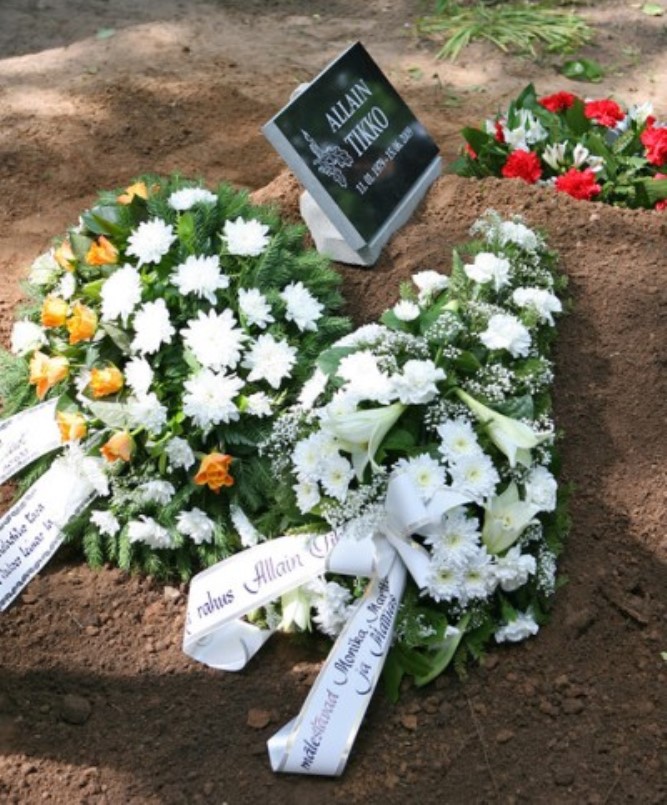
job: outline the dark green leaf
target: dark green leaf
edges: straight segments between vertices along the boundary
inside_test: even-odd
[[[604,72],[601,66],[596,62],[592,60],[582,58],[580,59],[567,61],[562,65],[561,72],[564,76],[573,80],[596,83],[601,81],[604,76]]]

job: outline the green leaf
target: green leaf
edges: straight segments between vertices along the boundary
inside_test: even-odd
[[[652,206],[658,201],[667,198],[667,179],[645,179],[638,183],[642,188],[648,199],[650,207]]]
[[[398,318],[392,309],[388,309],[381,315],[380,320],[381,323],[393,330],[405,332],[413,332],[409,322],[406,322]]]
[[[335,374],[342,358],[355,352],[356,347],[333,347],[323,352],[318,358],[317,365],[321,371],[330,376]]]
[[[382,671],[383,681],[385,692],[392,703],[397,703],[400,697],[400,684],[405,674],[405,671],[397,655],[396,651],[392,649],[388,655]]]
[[[84,223],[89,230],[97,234],[116,236],[124,236],[125,232],[124,227],[119,224],[119,209],[114,206],[108,205],[96,207],[85,213],[81,216]]]
[[[127,331],[115,325],[108,322],[104,322],[101,327],[116,345],[124,354],[129,355],[131,350],[131,342]]]
[[[592,60],[582,58],[575,60],[571,60],[564,63],[561,68],[561,73],[572,80],[596,83],[601,81],[604,75],[604,70],[598,63]]]
[[[479,129],[469,127],[465,127],[461,132],[464,139],[478,155],[486,147],[494,144],[495,140],[493,136]]]
[[[495,410],[506,416],[516,419],[532,419],[534,415],[534,409],[533,400],[530,395],[525,395],[521,397],[509,398],[502,402],[494,406]]]
[[[72,233],[70,236],[70,242],[72,250],[75,256],[80,262],[84,262],[87,254],[93,242],[92,239],[77,233]]]
[[[95,417],[111,428],[119,430],[126,430],[132,427],[134,423],[130,416],[126,405],[121,403],[112,402],[90,401],[88,407]]]
[[[656,3],[647,3],[642,6],[641,11],[645,14],[649,16],[664,16],[664,8],[660,5]]]
[[[426,685],[442,673],[452,660],[465,633],[465,631],[469,618],[468,614],[461,619],[457,627],[459,631],[457,634],[450,635],[444,638],[438,650],[434,654],[430,656],[430,668],[428,672],[422,675],[415,675],[415,684],[419,687]]]

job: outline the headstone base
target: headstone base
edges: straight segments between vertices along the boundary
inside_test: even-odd
[[[370,268],[377,261],[384,246],[396,231],[402,227],[409,219],[433,182],[437,179],[441,172],[442,162],[441,157],[436,157],[413,185],[373,240],[358,250],[351,248],[341,234],[315,201],[308,191],[304,191],[300,198],[300,209],[301,215],[311,234],[318,252],[340,263]]]

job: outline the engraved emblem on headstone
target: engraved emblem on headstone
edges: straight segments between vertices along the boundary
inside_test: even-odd
[[[317,168],[318,172],[333,179],[341,188],[346,188],[348,184],[346,177],[341,169],[352,167],[355,162],[347,150],[335,145],[329,145],[323,148],[306,131],[302,129],[302,133],[311,151],[317,158],[313,160],[313,165]]]

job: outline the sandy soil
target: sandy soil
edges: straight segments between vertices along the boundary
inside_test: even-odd
[[[393,240],[372,272],[340,267],[352,317],[362,323],[394,301],[400,280],[419,267],[448,267],[451,246],[465,239],[470,224],[488,207],[524,214],[530,224],[544,228],[570,279],[574,308],[562,324],[557,354],[556,415],[563,432],[563,477],[573,486],[572,533],[561,569],[568,582],[557,594],[552,624],[527,644],[493,651],[464,683],[449,674],[424,691],[407,690],[396,708],[376,694],[342,780],[275,777],[270,771],[264,745],[269,735],[298,711],[327,645],[316,638],[275,640],[243,674],[219,674],[194,664],[180,650],[185,592],[111,570],[95,573],[63,551],[0,621],[0,800],[16,803],[230,803],[405,803],[656,803],[665,802],[665,684],[667,549],[665,538],[665,241],[667,217],[605,208],[509,182],[475,182],[446,177],[438,182],[410,224]],[[301,81],[308,80],[354,39],[361,39],[438,142],[447,162],[459,149],[458,129],[493,112],[531,80],[545,93],[563,88],[599,98],[613,93],[627,103],[652,100],[663,120],[667,115],[666,18],[646,16],[628,2],[600,2],[581,8],[601,32],[584,54],[600,60],[609,71],[603,85],[578,85],[558,77],[555,57],[533,63],[474,45],[455,66],[434,60],[436,45],[416,38],[409,26],[426,7],[408,1],[293,0],[201,2],[106,0],[4,0],[0,7],[0,333],[6,339],[25,267],[92,201],[98,189],[123,185],[142,171],[177,171],[215,183],[223,179],[256,190],[294,215],[297,189],[259,130]]]

